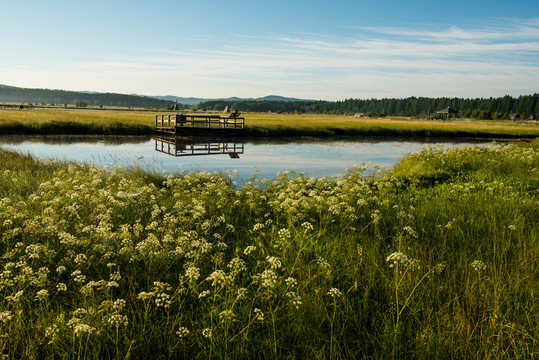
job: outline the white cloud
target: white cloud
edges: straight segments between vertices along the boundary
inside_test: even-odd
[[[176,50],[154,49],[129,56],[105,54],[95,55],[80,63],[59,62],[58,69],[49,64],[45,70],[34,64],[27,64],[0,71],[0,76],[6,84],[17,84],[17,80],[33,78],[43,87],[52,84],[59,88],[153,94],[172,94],[180,96],[224,97],[229,96],[257,96],[271,94],[333,100],[351,97],[458,96],[473,97],[511,95],[534,92],[539,81],[539,18],[526,21],[506,21],[478,28],[450,27],[436,31],[431,29],[426,30],[389,28],[358,28],[353,35],[345,37],[331,37],[327,35],[305,34],[293,36],[272,35],[267,37],[239,36],[217,46],[207,42],[200,43],[185,41],[191,46]]]

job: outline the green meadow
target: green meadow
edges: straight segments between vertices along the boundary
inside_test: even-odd
[[[531,359],[539,358],[539,141],[456,149],[428,148],[407,157],[389,171],[372,172],[368,165],[359,164],[337,178],[311,178],[290,172],[281,172],[275,180],[260,179],[253,172],[242,188],[235,188],[231,174],[200,172],[151,173],[134,167],[97,168],[92,165],[38,160],[26,155],[0,150],[0,352],[5,358],[46,359],[206,359],[210,358],[365,359]],[[389,120],[369,122],[342,117],[294,117],[286,126],[323,128],[330,121],[338,128],[361,126],[397,126]],[[481,132],[531,134],[538,128],[526,125],[446,122],[433,125],[479,128]],[[0,128],[16,121],[24,128],[67,121],[63,112],[53,113],[35,123],[34,112],[19,112],[28,116],[0,123]],[[69,121],[94,127],[97,115],[75,112]],[[150,126],[146,116],[117,114],[118,124],[128,120],[139,126]],[[252,125],[267,129],[280,126],[268,117],[252,115]],[[404,128],[427,126],[410,120],[398,120]]]
[[[506,121],[453,120],[449,121],[420,120],[403,118],[357,118],[347,115],[293,114],[244,113],[247,128],[242,136],[257,137],[307,136],[377,136],[450,137],[513,138],[530,138],[539,137],[539,122],[521,123]],[[82,110],[36,109],[34,110],[0,110],[0,133],[14,135],[55,135],[62,134],[85,135],[140,135],[153,133],[153,129],[156,112],[142,111]]]

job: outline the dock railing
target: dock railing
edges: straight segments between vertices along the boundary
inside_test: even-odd
[[[229,116],[231,117],[216,115],[196,115],[174,114],[166,114],[164,115],[156,115],[155,120],[155,129],[160,130],[169,131],[183,128],[216,129],[222,129],[226,130],[231,129],[243,129],[245,124],[245,119],[242,117],[237,117]]]
[[[233,158],[239,157],[238,155],[244,153],[244,143],[230,140],[206,139],[189,139],[174,137],[155,137],[155,150],[167,154],[178,157],[183,156],[208,155],[227,154]]]

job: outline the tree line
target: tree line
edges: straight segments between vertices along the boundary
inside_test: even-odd
[[[55,105],[74,105],[78,107],[96,106],[119,107],[158,108],[159,109],[173,109],[177,103],[169,101],[156,99],[152,97],[111,93],[90,93],[60,90],[22,88],[7,86],[0,86],[0,103],[48,104]],[[186,108],[181,104],[177,104],[177,108]]]
[[[227,106],[232,110],[260,112],[312,113],[333,114],[345,114],[362,113],[368,116],[398,116],[427,117],[435,115],[437,111],[450,107],[458,111],[457,117],[484,119],[509,119],[511,114],[518,114],[523,118],[527,118],[531,114],[539,114],[539,93],[531,95],[523,95],[516,98],[508,95],[496,98],[479,98],[471,99],[442,97],[442,98],[413,97],[398,99],[393,98],[375,99],[347,99],[340,101],[270,101],[248,100],[233,101],[219,100],[201,102],[197,106],[197,110],[222,110]]]

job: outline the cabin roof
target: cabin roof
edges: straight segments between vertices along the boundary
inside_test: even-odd
[[[458,113],[458,111],[449,107],[446,108],[438,111],[436,112],[439,114],[454,114]]]

